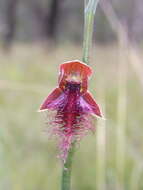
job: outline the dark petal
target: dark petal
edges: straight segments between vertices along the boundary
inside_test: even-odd
[[[63,91],[59,88],[55,88],[45,100],[43,103],[40,107],[40,111],[43,111],[47,109],[53,109],[53,110],[60,106],[61,104],[64,100],[64,95]]]
[[[80,106],[82,107],[83,111],[83,112],[87,112],[91,113],[90,112],[96,115],[97,116],[102,117],[102,115],[100,109],[98,105],[92,96],[89,92],[87,92],[81,96],[80,101]]]

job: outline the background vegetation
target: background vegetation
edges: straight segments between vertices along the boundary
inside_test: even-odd
[[[60,188],[61,164],[57,156],[58,152],[54,140],[49,140],[45,130],[44,122],[45,120],[42,114],[36,113],[43,99],[57,84],[58,68],[59,64],[65,61],[75,59],[80,59],[82,54],[81,42],[82,38],[83,20],[83,1],[60,1],[58,8],[58,14],[49,14],[51,9],[51,3],[54,2],[56,6],[58,1],[32,1],[0,0],[0,23],[1,41],[0,64],[0,161],[1,165],[0,170],[0,189],[5,190],[55,190]],[[142,46],[142,36],[143,38],[141,19],[142,21],[142,0],[130,1],[105,1],[101,0],[97,13],[94,38],[98,45],[93,48],[91,58],[91,65],[94,69],[94,73],[90,83],[90,89],[103,109],[106,121],[99,121],[96,125],[96,133],[85,138],[77,148],[73,166],[73,190],[143,190],[143,166],[142,162],[143,154],[143,116],[142,95],[143,91]],[[56,20],[51,35],[48,27],[50,24],[49,17]],[[39,11],[44,17],[44,24],[43,21],[43,16],[39,18]]]

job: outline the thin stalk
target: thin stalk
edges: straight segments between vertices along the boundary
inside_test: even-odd
[[[64,190],[70,190],[71,182],[71,176],[72,164],[73,156],[75,148],[75,144],[74,142],[70,150],[69,151],[67,159],[65,163],[64,162],[64,166],[62,174],[62,184],[61,189]]]
[[[96,125],[96,147],[95,151],[96,153],[96,157],[95,162],[96,170],[95,177],[96,175],[95,182],[95,189],[100,190],[106,190],[106,120],[104,120],[98,119]],[[97,84],[99,84],[99,89],[98,94],[101,99],[102,105],[102,109],[104,114],[106,109],[105,96],[105,84],[104,79],[100,79],[100,83]],[[102,88],[100,88],[101,87],[102,85]]]
[[[89,54],[92,43],[93,28],[94,22],[94,17],[96,10],[97,5],[99,0],[85,0],[85,4],[84,21],[84,31],[83,48],[83,54],[82,59],[84,63],[89,64]],[[71,182],[71,176],[72,162],[74,153],[75,145],[76,142],[74,142],[70,150],[69,151],[66,162],[64,164],[62,176],[62,181],[61,190],[70,190]]]
[[[83,54],[82,59],[84,63],[89,64],[89,57],[90,53],[89,53],[92,46],[93,29],[94,25],[94,18],[98,2],[100,1],[98,0],[85,0],[85,5],[84,22],[84,31],[83,48]]]
[[[119,43],[119,55],[118,80],[118,99],[117,114],[117,118],[116,137],[116,166],[117,176],[116,189],[123,189],[125,188],[124,183],[125,178],[125,174],[126,148],[126,127],[127,107],[127,73],[128,75],[127,69],[127,65],[128,47],[128,43],[124,36],[122,32],[122,28],[121,28],[118,29],[119,33],[118,39]]]

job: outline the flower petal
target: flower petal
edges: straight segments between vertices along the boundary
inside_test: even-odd
[[[79,73],[79,76],[80,74],[82,78],[86,78],[91,76],[92,72],[92,70],[89,66],[78,60],[74,60],[72,61],[66,62],[62,64],[61,63],[60,70],[63,74],[64,71],[64,74],[68,75],[72,73]]]
[[[59,88],[55,88],[45,100],[41,106],[40,107],[40,111],[43,111],[49,109],[54,109],[58,106],[56,105],[59,105],[63,99],[63,95],[64,95],[61,89]]]
[[[88,111],[88,109],[90,113],[91,112],[97,116],[102,117],[102,114],[98,105],[92,96],[89,92],[85,92],[87,93],[83,94],[82,98],[84,99],[81,101],[82,105],[84,105],[84,109]]]

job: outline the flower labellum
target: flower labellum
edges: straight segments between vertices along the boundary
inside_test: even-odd
[[[82,62],[77,60],[66,62],[60,65],[60,71],[58,83],[58,87],[53,90],[40,107],[40,111],[44,111],[48,110],[53,111],[54,115],[50,118],[50,122],[49,122],[51,133],[59,137],[61,154],[60,155],[61,159],[65,162],[68,154],[69,149],[70,149],[73,142],[78,141],[90,131],[94,131],[94,127],[92,121],[92,115],[102,117],[100,109],[98,105],[92,96],[87,89],[88,89],[88,80],[92,73],[92,69],[88,66]]]

